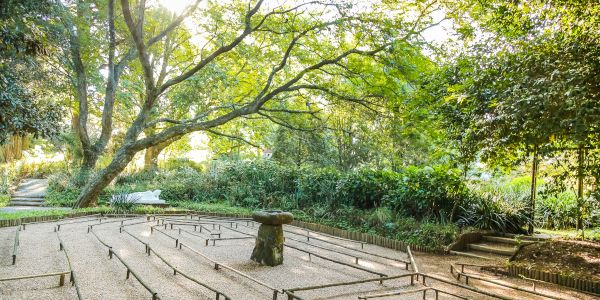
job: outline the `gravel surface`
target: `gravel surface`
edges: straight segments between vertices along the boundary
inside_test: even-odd
[[[151,294],[132,276],[126,280],[126,267],[115,257],[109,260],[108,249],[91,233],[87,233],[88,226],[93,224],[96,235],[113,249],[141,279],[163,299],[215,299],[216,293],[178,274],[174,275],[172,269],[153,253],[149,257],[145,252],[144,242],[179,271],[212,288],[234,299],[273,299],[273,289],[278,290],[380,277],[375,274],[312,256],[310,260],[307,253],[288,247],[284,248],[284,264],[274,267],[262,266],[249,260],[254,244],[254,239],[228,239],[257,234],[258,226],[247,226],[245,221],[233,227],[223,220],[203,219],[202,222],[218,223],[213,231],[212,224],[206,224],[202,233],[187,225],[156,226],[156,221],[126,226],[125,230],[134,236],[119,232],[120,222],[99,222],[95,216],[88,220],[66,221],[29,225],[21,234],[21,244],[16,266],[12,266],[11,254],[15,228],[0,228],[0,274],[2,278],[63,271],[69,271],[64,251],[60,251],[55,225],[62,224],[59,233],[71,261],[83,299],[151,299]],[[355,257],[359,258],[358,266],[388,275],[408,274],[404,263],[373,255],[409,260],[407,253],[367,244],[362,249],[360,243],[338,239],[311,231],[307,242],[307,230],[285,225],[286,244],[332,259],[354,265]],[[77,299],[75,288],[70,285],[67,277],[64,287],[58,287],[58,276],[5,282],[0,282],[0,299]],[[376,282],[299,292],[296,294],[306,299],[357,299],[357,295],[416,289],[423,285],[411,286],[408,278],[385,281],[382,285]],[[489,262],[467,257],[425,254],[413,253],[421,271],[441,276],[455,282],[449,271],[450,263],[462,262],[484,264]],[[471,280],[471,286],[518,299],[542,299],[529,294]],[[593,299],[587,296],[545,285],[538,285],[538,289],[566,299]],[[430,280],[429,285],[475,299],[490,299],[464,289]],[[531,284],[521,280],[503,277],[498,280],[529,288]],[[222,240],[215,240],[215,245],[206,246],[206,240],[214,237],[210,233],[221,233]],[[125,225],[145,221],[144,217],[125,219]],[[265,286],[223,267],[228,266],[251,277]],[[422,293],[403,296],[401,299],[422,299]],[[475,269],[468,270],[483,276],[495,277]],[[175,248],[175,238],[187,247]],[[439,299],[457,299],[441,293]],[[166,234],[149,230],[153,225]],[[434,292],[427,292],[427,299],[434,299]],[[190,222],[190,218],[172,217]],[[286,299],[286,295],[278,294],[278,299]],[[399,299],[398,296],[379,299]],[[215,262],[222,266],[215,270]]]

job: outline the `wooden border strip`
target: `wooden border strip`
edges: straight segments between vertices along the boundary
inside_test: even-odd
[[[75,272],[72,267],[71,261],[67,251],[65,248],[64,243],[61,238],[59,234],[59,232],[56,232],[57,237],[59,241],[59,252],[61,249],[64,253],[67,261],[67,263],[70,273],[70,281],[75,287],[77,296],[79,300],[82,300],[83,298],[81,295],[79,287],[76,279]]]
[[[17,227],[15,234],[14,242],[12,254],[12,265],[14,265],[16,264],[16,260],[18,247],[20,244],[20,240],[19,236],[21,229],[20,225],[19,227]]]
[[[182,272],[167,261],[153,249],[148,245],[148,255],[152,252],[162,261],[173,270],[174,274],[175,275],[179,274],[186,278],[187,279],[196,283],[210,290],[211,291],[216,293],[216,299],[220,299],[220,295],[224,296],[226,300],[230,300],[231,298],[222,292],[219,291],[213,288]]]
[[[407,246],[407,253],[408,253],[412,268],[415,273],[419,273],[419,270],[417,265],[412,254],[411,249],[410,251],[410,246]],[[417,274],[417,278],[418,280],[418,276]]]
[[[370,244],[362,241],[361,241],[344,238],[331,235],[324,233],[313,231],[313,234],[320,235],[324,237],[341,240],[344,241],[357,243],[361,244],[361,249],[364,249],[364,244]],[[307,232],[307,237],[309,233],[309,230],[305,228],[300,227],[289,224],[286,224],[286,226],[297,228],[300,230],[306,230]]]
[[[85,218],[96,216],[102,214],[95,213],[97,214],[87,214],[82,216],[72,217],[51,216],[45,216],[48,217],[56,217],[54,218],[49,220],[41,221],[37,221],[24,223],[20,223],[20,225],[24,231],[26,229],[26,225],[34,225],[39,224],[56,222],[62,220],[71,220]]]
[[[373,253],[363,250],[354,248],[339,244],[333,242],[318,238],[312,237],[298,233],[287,230],[283,231],[286,232],[302,236],[307,238],[307,240],[312,239],[327,243],[335,246],[354,251],[386,259],[404,263],[407,264],[411,262],[402,259],[389,257],[387,256]]]
[[[557,286],[567,288],[576,291],[590,294],[591,295],[600,298],[600,281],[588,280],[558,273],[549,272],[537,269],[530,269],[512,264],[508,266],[508,272],[510,276],[517,277],[524,276],[531,280],[539,280],[549,284],[553,284]]]
[[[158,225],[154,225],[150,226],[150,233],[152,234],[154,230],[155,230],[172,239],[175,240],[175,247],[178,247],[179,241],[179,239],[168,234],[157,228],[153,228],[156,226],[160,226]]]
[[[323,256],[310,251],[298,248],[284,243],[284,246],[294,249],[298,251],[303,252],[309,254],[309,259],[310,261],[310,256],[314,256],[328,261],[343,265],[363,271],[373,274],[379,275],[381,277],[388,277],[388,275],[380,272],[375,271],[355,265],[355,264],[348,263],[337,260]]]
[[[29,275],[16,277],[0,278],[0,282],[7,281],[38,278],[45,277],[59,276],[59,286],[63,286],[64,284],[64,276],[71,273],[68,271],[64,271],[62,272],[49,273],[41,274]]]
[[[196,231],[196,228],[199,227],[200,229],[200,231],[198,232],[202,233],[202,229],[204,229],[210,233],[212,232],[211,230],[205,227],[201,224],[189,222],[168,222],[168,224],[176,225],[177,226],[194,226],[194,231]]]
[[[99,221],[99,223],[102,223],[102,219],[107,219],[109,218],[98,217],[97,218],[88,220],[79,220],[71,222],[64,223],[60,223],[56,224],[55,229],[55,231],[60,231],[60,227],[64,225],[77,224],[82,223],[95,221]]]
[[[130,267],[117,253],[112,250],[112,246],[110,246],[99,238],[93,229],[90,229],[91,232],[101,244],[107,247],[109,251],[109,259],[113,257],[114,256],[125,266],[127,271],[126,275],[126,279],[129,279],[130,274],[134,276],[137,280],[152,296],[152,300],[159,300],[160,298],[155,291],[144,282]]]
[[[533,283],[533,289],[536,290],[536,283],[546,284],[550,285],[554,285],[558,287],[567,289],[571,290],[575,292],[581,293],[600,298],[600,294],[595,293],[577,289],[572,287],[561,285],[546,281],[530,278],[523,275],[519,275],[517,278],[528,281]]]
[[[359,300],[368,299],[379,298],[383,297],[394,296],[409,295],[415,293],[423,292],[423,299],[425,299],[427,291],[431,290],[435,292],[435,299],[438,299],[439,295],[437,294],[446,294],[464,300],[470,299],[469,298],[462,296],[433,287],[425,287],[417,289],[409,290],[404,290],[379,294],[374,294],[359,296],[358,297]]]
[[[418,273],[423,279],[423,283],[425,286],[425,279],[428,278],[447,284],[453,286],[468,290],[477,293],[481,294],[498,299],[505,300],[515,300],[512,298],[508,297],[489,292],[467,285],[451,281],[445,278],[440,277],[436,275],[425,273]]]
[[[179,248],[185,247],[191,251],[201,256],[215,265],[215,269],[217,270],[221,267],[229,270],[254,282],[267,288],[273,290],[273,300],[277,299],[277,294],[282,292],[273,287],[254,278],[238,270],[228,266],[216,261],[196,250],[182,243],[179,243]],[[161,232],[168,236],[173,239],[175,239],[167,233]],[[153,226],[159,226],[158,224]],[[206,241],[208,242],[208,238]]]
[[[107,224],[118,223],[116,222],[121,222],[121,226],[125,225],[123,223],[124,221],[133,220],[138,218],[140,217],[133,217],[131,218],[125,218],[121,220],[117,220],[102,222],[104,223],[94,224],[88,225],[88,232],[90,232],[93,228],[95,226],[99,226]]]
[[[460,281],[461,276],[465,277],[465,283],[468,284],[470,278],[485,282],[490,283],[507,288],[540,296],[552,299],[559,300],[564,300],[564,298],[557,297],[534,291],[523,288],[512,284],[499,282],[495,280],[491,279],[484,278],[480,276],[459,271],[452,263],[449,268],[451,273],[453,277],[455,271],[458,275],[456,279]]]
[[[313,237],[308,236],[301,234],[289,231],[284,229],[283,231],[302,236],[307,238],[308,239],[312,238],[313,239],[320,241],[345,249],[373,256],[398,262],[404,263],[405,265],[405,269],[408,269],[408,264],[410,264],[410,261],[407,261],[402,259],[389,257],[387,256],[369,252],[369,251],[358,249],[353,248],[342,245],[329,241]],[[246,227],[255,230],[257,229],[247,226],[243,225],[241,226]],[[244,234],[248,234],[249,233],[244,233],[240,231],[237,231]],[[224,227],[230,230],[234,230],[230,228]],[[338,253],[342,253],[340,252],[335,252]]]
[[[133,238],[141,243],[145,246],[145,253],[149,255],[153,252],[159,259],[173,270],[173,275],[181,274],[185,278],[198,284],[211,291],[216,293],[216,299],[219,299],[221,295],[225,297],[226,300],[231,300],[231,298],[225,294],[194,278],[182,272],[166,260],[149,245],[149,243],[143,241],[139,238],[133,234],[126,230],[122,230]]]
[[[284,292],[279,290],[250,276],[238,270],[216,261],[212,259],[198,251],[180,242],[179,247],[181,249],[184,247],[197,254],[214,264],[215,270],[222,268],[229,270],[239,275],[256,283],[273,291],[273,300],[277,299],[277,293],[282,293]]]
[[[411,277],[411,285],[414,285],[414,276],[418,274],[415,273],[409,273],[405,274],[390,276],[382,278],[372,278],[359,280],[340,282],[327,284],[310,286],[288,289],[284,291],[293,293],[299,291],[303,291],[319,289],[334,287],[359,284],[365,283],[386,281],[403,278],[407,277]],[[299,297],[294,296],[297,298]]]
[[[334,252],[334,253],[342,255],[347,256],[354,258],[355,264],[357,264],[359,263],[359,259],[361,259],[365,260],[364,258],[360,257],[350,254],[342,252],[339,252],[332,249],[317,245],[313,244],[303,241],[295,239],[288,237],[284,238],[287,240],[292,240],[292,241],[308,245],[312,247],[318,248],[321,249],[328,251]]]

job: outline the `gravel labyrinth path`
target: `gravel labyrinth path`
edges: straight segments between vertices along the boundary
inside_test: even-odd
[[[427,277],[427,287],[422,284],[423,277],[417,278],[407,253],[333,237],[292,226],[284,226],[286,241],[284,264],[276,267],[261,266],[249,260],[259,224],[245,219],[232,219],[195,215],[189,216],[142,216],[109,218],[97,216],[69,219],[45,223],[29,224],[19,232],[16,263],[12,264],[13,245],[17,228],[0,228],[0,299],[153,299],[231,299],[292,299],[284,291],[311,286],[374,279],[370,282],[293,292],[296,299],[357,299],[362,296],[394,292],[408,292],[403,295],[381,297],[376,299],[423,299],[423,288],[435,288],[439,290],[438,299],[460,299],[441,292],[448,292],[472,299],[502,299],[470,291],[469,287],[500,295],[506,299],[548,299],[528,293],[471,280],[470,285],[456,286],[457,280],[449,274],[449,262],[483,263],[475,260],[455,257],[416,253],[415,259],[421,272],[444,279],[449,283]],[[540,284],[537,289],[557,299],[594,299],[587,295],[546,287]],[[58,275],[36,278],[2,281],[7,278],[67,271],[62,287]],[[531,284],[516,279],[502,279],[506,282],[529,288]],[[379,282],[380,276],[404,275],[404,277]],[[435,290],[427,290],[426,299],[436,299]],[[76,285],[69,283],[72,269]]]

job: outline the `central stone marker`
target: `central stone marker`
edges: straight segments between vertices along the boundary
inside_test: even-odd
[[[261,223],[256,240],[254,249],[251,256],[252,260],[264,265],[272,266],[276,266],[283,263],[283,246],[284,242],[283,229],[282,225],[290,223],[293,221],[293,217],[292,213],[275,210],[269,210],[267,211],[258,211],[253,213],[252,217],[254,221]]]

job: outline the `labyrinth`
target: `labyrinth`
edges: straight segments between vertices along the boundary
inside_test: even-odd
[[[493,275],[472,271],[476,264],[454,263],[449,259],[443,270],[430,268],[426,258],[415,257],[411,251],[401,252],[357,241],[345,239],[288,225],[284,226],[285,244],[283,265],[275,267],[262,266],[250,260],[259,224],[250,219],[189,215],[104,216],[96,215],[55,221],[24,224],[20,226],[0,229],[2,244],[2,265],[0,273],[0,299],[526,299],[594,299],[587,295],[541,288],[533,289],[529,283],[497,283]]]

